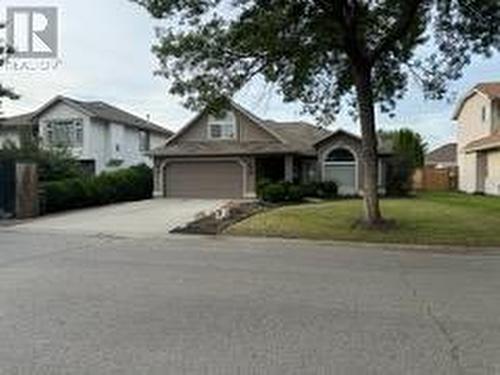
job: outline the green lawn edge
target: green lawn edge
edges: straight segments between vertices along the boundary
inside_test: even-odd
[[[410,198],[388,198],[381,201],[382,210],[385,217],[396,221],[396,227],[386,231],[378,231],[362,229],[353,225],[362,215],[362,203],[361,199],[341,200],[285,206],[262,212],[232,226],[225,231],[226,234],[238,236],[296,238],[323,240],[383,243],[393,243],[427,245],[500,246],[500,197],[470,195],[459,193],[441,192],[439,193],[422,193]]]

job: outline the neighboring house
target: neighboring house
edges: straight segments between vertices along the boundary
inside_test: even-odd
[[[62,96],[58,96],[33,113],[0,120],[0,146],[8,139],[18,145],[22,142],[22,137],[29,134],[39,138],[45,147],[66,147],[76,157],[87,170],[97,174],[103,171],[127,167],[142,163],[152,165],[152,160],[147,154],[149,150],[163,144],[173,135],[171,131],[104,102],[98,101],[81,101]]]
[[[428,153],[425,157],[425,166],[440,169],[454,168],[457,167],[457,143],[449,143],[435,149]]]
[[[333,132],[302,122],[286,122],[264,121],[232,101],[230,107],[219,116],[213,116],[206,110],[200,113],[163,146],[152,151],[155,164],[155,194],[170,197],[239,198],[255,198],[258,181],[292,181],[304,183],[312,181],[336,181],[341,194],[362,194],[363,178],[363,167],[361,161],[361,141],[359,137],[342,130]],[[385,164],[383,157],[380,166],[380,187],[384,187]]]
[[[457,139],[459,175],[459,189],[465,192],[474,193],[482,193],[500,195],[500,82],[492,82],[477,84],[459,103],[452,118],[457,121],[458,127]]]

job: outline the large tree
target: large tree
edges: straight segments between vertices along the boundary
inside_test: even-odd
[[[0,45],[0,68],[2,68],[6,63],[9,56],[14,53],[13,47],[6,44],[2,44],[4,45]],[[1,98],[6,97],[12,100],[18,99],[19,97],[13,90],[4,86],[0,81],[0,110],[1,108]],[[0,30],[5,29],[6,25],[0,22]]]
[[[377,140],[375,112],[376,104],[384,111],[392,111],[397,100],[405,95],[411,76],[421,84],[426,98],[441,99],[447,91],[449,82],[458,79],[474,53],[488,56],[500,48],[500,2],[496,0],[131,0],[147,8],[154,17],[167,20],[169,26],[154,50],[161,63],[161,74],[172,81],[170,92],[187,97],[186,104],[194,108],[220,101],[225,96],[231,96],[255,76],[262,76],[266,81],[274,83],[286,101],[300,101],[306,110],[324,119],[332,119],[344,103],[353,104],[361,124],[364,172],[365,221],[372,226],[382,222],[377,193]]]

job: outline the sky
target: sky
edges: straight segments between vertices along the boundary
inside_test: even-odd
[[[152,121],[176,131],[196,114],[182,107],[182,98],[168,94],[168,81],[153,74],[158,64],[150,49],[155,39],[154,27],[163,23],[152,19],[144,9],[128,0],[0,0],[0,20],[4,20],[7,6],[57,6],[59,14],[59,61],[57,67],[42,71],[37,64],[32,71],[24,68],[12,69],[0,68],[0,82],[15,89],[22,97],[16,101],[4,101],[1,109],[4,116],[20,114],[34,110],[57,95],[64,95],[83,100],[102,100],[143,117],[149,116]],[[405,98],[399,102],[394,119],[378,112],[377,117],[378,128],[393,129],[408,127],[420,132],[431,148],[455,140],[455,125],[450,119],[456,102],[424,100],[420,88],[413,84]],[[235,98],[242,105],[262,118],[278,120],[305,120],[315,123],[312,117],[302,114],[300,103],[283,103],[281,96],[271,87],[260,80],[248,84]],[[500,81],[500,54],[489,59],[477,58],[468,66],[462,79],[453,84],[453,92],[460,96],[479,81]],[[347,115],[347,107],[330,127],[334,129],[342,128],[359,134],[359,125]]]

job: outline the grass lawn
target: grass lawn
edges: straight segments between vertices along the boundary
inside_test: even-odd
[[[226,232],[233,235],[256,236],[272,236],[276,237],[375,242],[425,244],[439,244],[481,246],[500,246],[500,198],[481,196],[474,196],[457,193],[422,193],[415,198],[399,199],[386,199],[381,202],[384,217],[397,220],[397,227],[385,232],[366,230],[353,227],[353,223],[362,215],[362,200],[343,200],[314,204],[304,204],[277,208],[254,216],[229,228]]]

